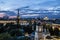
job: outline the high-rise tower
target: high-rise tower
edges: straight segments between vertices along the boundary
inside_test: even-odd
[[[19,20],[20,20],[19,9],[17,9],[17,27],[19,27],[19,23],[20,25]]]

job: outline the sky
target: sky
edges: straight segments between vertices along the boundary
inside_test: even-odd
[[[38,9],[42,8],[47,9],[45,8],[49,9],[47,8],[51,9],[59,7],[60,9],[60,0],[0,0],[0,10],[12,10],[17,8],[26,7],[24,6],[29,6],[29,9]]]
[[[0,0],[0,10],[14,10],[19,8],[23,8],[27,6],[28,6],[28,9],[38,10],[41,9],[46,9],[50,10],[55,9],[59,9],[60,7],[60,0]],[[28,15],[23,15],[24,17],[27,16],[40,16],[37,14],[38,15],[35,14],[31,15],[27,14]],[[27,11],[27,13],[32,13],[34,11]],[[0,12],[1,15],[5,15],[3,14],[1,14]],[[53,14],[56,15],[56,13]],[[15,17],[15,16],[14,15],[14,17]]]

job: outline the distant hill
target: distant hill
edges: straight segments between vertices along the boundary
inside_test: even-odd
[[[12,11],[0,11],[0,13],[4,13],[10,16],[16,16],[16,13]]]

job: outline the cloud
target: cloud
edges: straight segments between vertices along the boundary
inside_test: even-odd
[[[39,16],[39,14],[29,14],[25,15],[22,15],[20,16],[27,17],[25,16],[30,17]]]
[[[13,18],[11,19],[16,18],[17,18],[17,16],[9,16],[9,18]]]
[[[6,15],[5,13],[0,13],[0,17],[2,17]]]
[[[47,8],[46,7],[51,7],[51,6],[59,6],[60,3],[59,0],[2,0],[0,1],[0,7],[3,7],[3,9],[9,8],[7,9],[8,10],[8,9],[11,10],[11,9],[19,8],[19,7],[30,6],[31,9]],[[5,7],[5,8],[4,8]]]

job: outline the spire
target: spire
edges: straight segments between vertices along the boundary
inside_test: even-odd
[[[18,11],[17,16],[17,25],[19,28],[19,22],[20,18],[19,13],[19,9],[17,9],[17,13]]]

